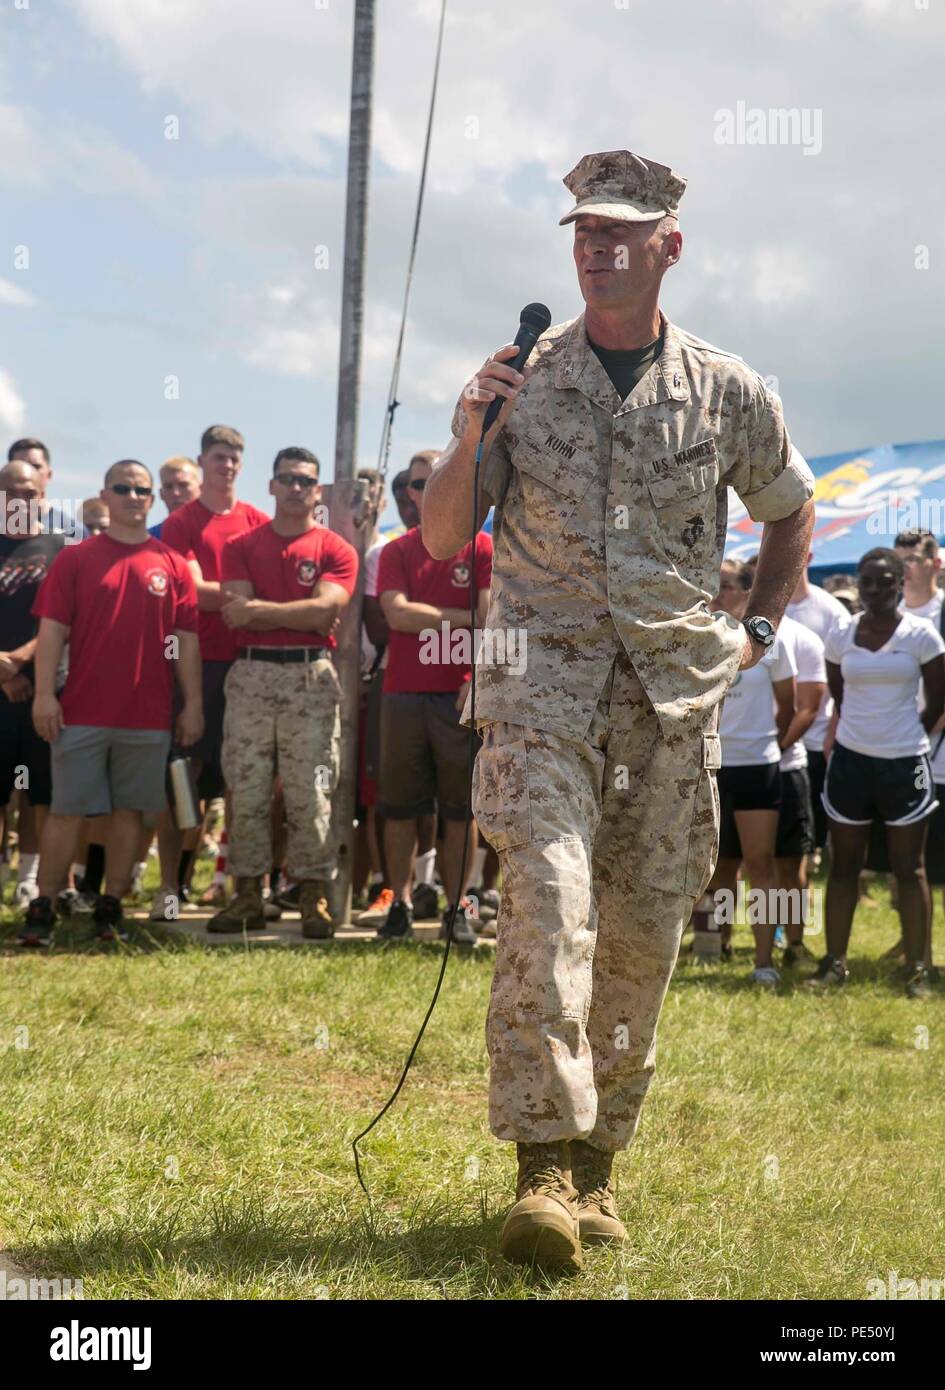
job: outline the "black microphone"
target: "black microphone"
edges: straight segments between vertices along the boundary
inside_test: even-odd
[[[520,328],[513,342],[519,349],[516,356],[505,364],[520,372],[531,353],[539,336],[548,329],[551,323],[551,314],[547,307],[540,303],[531,303],[523,308],[520,315]],[[483,435],[491,428],[507,398],[498,395],[489,405],[484,418]]]

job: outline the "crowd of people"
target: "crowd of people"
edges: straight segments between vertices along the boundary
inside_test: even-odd
[[[225,822],[215,883],[196,905],[215,908],[206,930],[217,933],[259,930],[288,907],[300,910],[302,935],[316,940],[334,934],[329,898],[337,854],[332,804],[340,770],[341,687],[335,667],[336,629],[358,581],[358,552],[321,521],[319,460],[301,446],[278,451],[269,484],[273,516],[236,497],[245,443],[237,429],[214,425],[203,432],[198,458],[173,457],[162,466],[158,479],[167,517],[148,528],[156,487],[148,467],[125,459],[107,469],[100,495],[72,513],[50,498],[50,451],[36,438],[15,441],[0,479],[0,738],[6,842],[15,823],[19,855],[15,899],[25,910],[19,941],[26,946],[48,945],[59,917],[83,912],[100,940],[127,937],[122,904],[156,835],[162,880],[150,913],[152,922],[172,922],[189,903],[195,855],[221,798]],[[376,523],[387,505],[383,478],[365,469],[375,522],[364,565],[357,881],[362,923],[395,940],[412,936],[414,916],[441,916],[441,933],[472,949],[497,915],[497,860],[466,825],[468,740],[458,723],[471,672],[468,659],[423,660],[421,631],[469,627],[470,586],[475,573],[480,624],[488,597],[493,543],[483,532],[471,546],[448,561],[432,561],[419,538],[421,498],[437,452],[423,450],[392,482],[401,533],[379,534]],[[168,802],[167,760],[178,753],[189,757],[205,822],[182,831]]]
[[[854,580],[834,575],[820,588],[802,576],[770,650],[758,665],[740,673],[725,698],[720,715],[721,766],[717,775],[721,821],[718,865],[700,909],[700,926],[705,929],[722,892],[733,895],[741,871],[771,908],[754,914],[751,923],[755,939],[754,982],[775,987],[782,977],[773,957],[777,937],[784,938],[780,966],[791,968],[812,956],[804,937],[811,918],[809,890],[810,864],[828,855],[825,912],[826,950],[808,984],[817,990],[845,984],[849,976],[847,955],[855,909],[862,892],[864,871],[890,873],[903,933],[887,954],[902,961],[906,991],[916,998],[927,994],[936,976],[931,955],[932,905],[929,884],[945,884],[945,650],[939,543],[930,532],[914,530],[897,534],[894,546],[871,549],[860,558]],[[752,583],[753,562],[724,560],[715,606],[739,618],[745,610]],[[726,916],[719,926],[722,956],[731,956],[731,920]]]
[[[156,836],[161,877],[150,920],[172,922],[190,903],[195,858],[214,816],[222,822],[216,880],[195,905],[211,909],[208,932],[258,931],[288,907],[300,910],[302,936],[319,940],[334,934],[329,887],[337,869],[332,799],[340,771],[341,690],[334,662],[336,628],[358,582],[358,553],[322,522],[319,460],[301,446],[279,450],[269,480],[272,516],[237,497],[245,441],[236,429],[218,425],[204,430],[197,459],[176,455],[161,466],[158,482],[167,517],[149,527],[156,483],[143,463],[126,458],[107,469],[100,494],[72,512],[52,499],[50,451],[36,438],[11,444],[0,480],[0,804],[5,805],[4,844],[16,825],[18,864],[15,900],[25,911],[18,940],[25,946],[48,945],[59,917],[83,911],[103,941],[127,935],[122,905]],[[910,531],[861,557],[855,578],[839,575],[819,586],[802,577],[773,644],[759,664],[739,673],[720,710],[720,835],[717,867],[693,925],[720,929],[722,957],[731,957],[731,920],[718,918],[717,904],[743,877],[774,904],[803,902],[813,868],[826,855],[826,950],[808,984],[821,990],[846,983],[848,941],[865,869],[891,874],[903,932],[888,954],[902,959],[908,993],[922,996],[933,981],[930,884],[945,884],[945,650],[939,546],[929,532]],[[419,524],[425,486],[438,454],[418,452],[390,484],[401,527],[382,536],[376,528],[387,502],[383,477],[365,469],[375,523],[363,560],[363,619],[355,883],[361,924],[374,926],[381,941],[409,939],[415,917],[441,916],[441,934],[470,949],[494,930],[499,903],[497,856],[468,817],[469,736],[459,722],[472,672],[450,643],[430,661],[422,635],[469,628],[473,576],[477,627],[486,626],[493,542],[485,531],[450,560],[434,560],[424,545]],[[756,913],[754,983],[776,987],[782,971],[810,958],[803,913]],[[174,752],[190,757],[204,820],[182,831],[168,802],[167,763]],[[713,606],[739,620],[749,604],[754,562],[725,560]]]

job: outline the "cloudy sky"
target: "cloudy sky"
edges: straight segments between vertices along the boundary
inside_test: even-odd
[[[624,147],[671,165],[691,181],[681,207],[685,257],[663,285],[669,317],[776,378],[794,440],[806,455],[945,436],[941,388],[945,219],[941,149],[944,0],[515,0],[449,0],[438,110],[391,464],[447,438],[452,400],[489,351],[512,336],[522,303],[543,299],[558,323],[581,311],[569,256],[570,229],[556,226],[570,199],[559,180],[586,151]],[[36,433],[51,445],[61,495],[87,495],[111,460],[131,454],[154,466],[171,453],[194,453],[206,423],[234,423],[248,438],[243,496],[262,504],[273,453],[287,442],[310,446],[333,473],[352,0],[9,0],[0,9],[0,438]],[[379,0],[360,462],[376,462],[399,315],[433,60],[439,0]],[[797,109],[798,141],[778,144],[771,108]]]

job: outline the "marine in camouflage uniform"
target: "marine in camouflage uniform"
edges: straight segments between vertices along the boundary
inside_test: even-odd
[[[332,659],[314,652],[312,661],[289,665],[275,665],[258,661],[237,661],[226,676],[227,709],[224,726],[223,768],[231,794],[229,870],[236,877],[258,877],[268,872],[272,861],[271,827],[268,810],[276,768],[282,782],[287,828],[286,872],[295,881],[330,880],[335,873],[336,848],[331,819],[332,797],[340,769],[340,684]]]
[[[685,924],[714,871],[718,832],[718,707],[743,658],[747,639],[741,623],[707,607],[718,586],[729,485],[758,522],[790,517],[813,494],[811,473],[788,439],[778,398],[744,362],[661,319],[662,351],[623,400],[589,342],[583,314],[544,333],[534,350],[530,374],[494,437],[482,469],[481,488],[494,503],[494,567],[487,627],[527,633],[525,674],[497,664],[478,664],[475,717],[483,739],[474,772],[473,809],[481,831],[500,857],[504,885],[487,1038],[491,1062],[490,1121],[494,1135],[519,1144],[519,1199],[503,1231],[502,1248],[511,1259],[555,1253],[553,1204],[573,1211],[570,1165],[574,1164],[582,1236],[622,1238],[609,1179],[613,1153],[631,1143],[653,1070],[655,1030]],[[578,205],[562,222],[582,216],[653,222],[675,212],[686,182],[666,168],[622,151],[586,156],[565,180]],[[454,415],[453,435],[461,440],[466,424],[462,398]],[[580,1249],[565,1251],[559,1262],[580,1261]]]
[[[237,885],[236,898],[211,919],[207,930],[219,932],[263,927],[266,919],[261,879],[272,863],[271,810],[274,776],[281,778],[287,825],[286,872],[298,883],[303,936],[322,940],[333,935],[327,888],[335,873],[336,845],[332,822],[332,795],[340,774],[341,686],[333,661],[333,623],[349,600],[357,579],[358,555],[348,541],[314,522],[314,509],[320,499],[318,459],[306,449],[292,446],[277,453],[269,492],[277,499],[274,520],[228,542],[220,570],[224,589],[223,620],[239,632],[240,654],[227,675],[222,764],[230,794],[229,867]]]

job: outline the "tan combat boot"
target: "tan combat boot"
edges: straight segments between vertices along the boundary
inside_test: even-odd
[[[568,1142],[562,1141],[553,1143],[521,1143],[517,1144],[518,1162],[517,1201],[508,1214],[499,1241],[500,1253],[510,1262],[569,1272],[578,1272],[582,1264],[576,1205],[577,1193],[570,1180]]]
[[[596,1148],[582,1141],[572,1141],[570,1147],[573,1180],[578,1192],[578,1215],[581,1242],[585,1244],[621,1243],[627,1240],[627,1232],[616,1211],[611,1173],[614,1155]]]
[[[262,894],[262,877],[238,877],[236,895],[228,905],[216,913],[207,923],[207,931],[213,933],[224,933],[263,929],[266,924]]]
[[[334,925],[329,911],[324,882],[320,880],[305,880],[301,882],[300,897],[300,911],[302,922],[302,936],[307,939],[328,939],[334,936]]]

